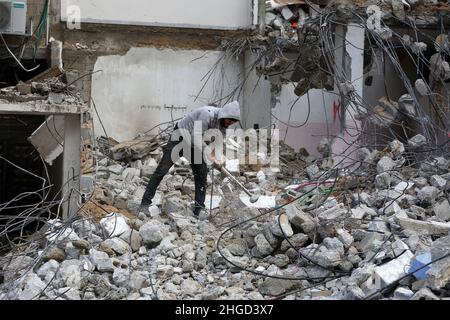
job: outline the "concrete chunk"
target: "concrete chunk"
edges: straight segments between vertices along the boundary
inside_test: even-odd
[[[383,288],[397,280],[406,274],[411,261],[414,256],[412,252],[408,250],[396,259],[392,260],[385,264],[380,266],[375,267],[374,272],[375,283],[378,288]]]
[[[266,256],[272,253],[274,250],[266,239],[263,234],[258,234],[255,238],[256,247],[260,253]]]
[[[439,190],[435,187],[431,186],[427,186],[421,189],[420,189],[417,196],[420,201],[431,204],[432,203],[434,203],[439,193]]]
[[[428,287],[432,289],[437,290],[443,288],[446,284],[450,282],[450,256],[445,258],[444,257],[450,253],[450,236],[445,236],[433,242],[431,249],[431,256],[432,260],[436,260],[442,258],[441,260],[432,263],[431,267],[426,273],[428,277],[427,282]]]
[[[442,221],[449,221],[450,219],[450,205],[448,200],[446,199],[445,198],[442,202],[438,203],[437,203],[433,206],[432,210],[436,216],[437,217]]]
[[[423,146],[427,143],[427,139],[422,135],[419,134],[408,140],[408,146],[413,149],[415,149]],[[417,83],[416,84],[417,86]]]
[[[309,214],[304,212],[300,209],[299,209],[295,203],[294,203],[285,207],[286,215],[287,215],[289,220],[292,225],[300,229],[305,233],[308,233],[314,230],[315,224],[312,218]]]
[[[347,212],[347,210],[344,206],[343,204],[339,204],[339,205],[333,208],[326,210],[318,214],[320,220],[327,221],[334,221],[338,219],[344,219]]]
[[[414,294],[414,292],[407,288],[403,287],[400,287],[395,290],[393,297],[396,300],[407,300],[411,299]]]
[[[430,179],[430,181],[431,185],[439,189],[440,190],[445,190],[448,182],[447,180],[438,175],[433,175]]]
[[[164,224],[159,221],[155,220],[151,220],[143,225],[139,230],[139,234],[141,237],[143,242],[148,245],[152,247],[157,246],[162,240],[167,232],[167,228]]]
[[[377,172],[380,174],[385,172],[389,172],[391,171],[396,167],[396,163],[390,158],[386,156],[383,156],[377,164]]]
[[[271,222],[269,226],[271,231],[275,236],[283,238],[286,237],[291,237],[294,233],[292,229],[291,225],[288,219],[287,215],[283,214],[279,216],[274,218]]]
[[[105,233],[108,237],[117,237],[130,230],[130,228],[127,223],[125,217],[124,217],[120,214],[116,213],[112,213],[100,221],[100,224]]]

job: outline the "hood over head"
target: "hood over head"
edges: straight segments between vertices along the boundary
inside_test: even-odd
[[[233,119],[239,121],[241,120],[241,114],[239,102],[235,101],[234,102],[227,104],[222,108],[220,110],[218,114],[218,119],[224,119],[228,118],[229,119]]]

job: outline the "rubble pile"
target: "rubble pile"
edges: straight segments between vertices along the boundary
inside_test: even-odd
[[[419,26],[423,25],[436,23],[437,17],[432,13],[439,4],[438,0],[413,1],[415,0],[407,1],[396,0],[384,1],[376,0],[368,2],[353,2],[346,0],[329,1],[329,0],[308,1],[302,0],[266,0],[266,6],[265,23],[269,36],[280,36],[286,39],[297,39],[297,31],[303,28],[310,22],[316,20],[322,15],[326,13],[335,12],[335,19],[345,22],[354,18],[353,12],[365,13],[369,5],[378,7],[381,12],[381,20],[388,22],[396,19],[405,20],[413,15]],[[392,31],[388,28],[371,29],[386,39],[392,37]],[[369,14],[374,13],[369,10]]]
[[[31,80],[27,82],[19,82],[15,87],[8,87],[0,89],[0,100],[6,100],[10,102],[17,102],[21,103],[35,101],[41,101],[47,104],[60,105],[83,105],[84,101],[81,97],[80,89],[77,83],[78,78],[77,73],[68,71],[59,76],[45,78],[43,79],[39,78],[35,80]]]
[[[293,161],[302,156],[303,171],[294,178],[264,168],[259,172],[246,172],[238,177],[251,191],[261,193],[261,200],[252,205],[230,185],[215,173],[208,178],[209,184],[207,206],[213,209],[210,214],[198,219],[194,217],[191,208],[194,184],[186,162],[182,158],[164,179],[148,212],[136,213],[148,178],[155,169],[162,152],[160,144],[155,149],[155,139],[137,139],[142,149],[153,150],[136,161],[136,153],[122,153],[124,146],[111,148],[116,152],[99,160],[96,185],[102,191],[93,195],[94,201],[125,209],[134,214],[106,213],[97,224],[91,218],[81,215],[74,221],[50,220],[39,232],[39,250],[33,255],[9,255],[2,266],[3,282],[0,286],[0,299],[131,299],[265,299],[276,297],[291,299],[437,299],[449,297],[450,267],[450,160],[442,157],[429,157],[417,166],[410,165],[404,157],[407,152],[422,140],[416,136],[409,145],[394,140],[382,151],[364,148],[357,150],[361,165],[355,171],[348,173],[330,168],[329,145],[325,140],[318,147],[323,156],[318,159],[299,153],[286,160]],[[326,172],[338,171],[334,178]]]

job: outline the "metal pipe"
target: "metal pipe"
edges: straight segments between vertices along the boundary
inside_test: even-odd
[[[240,183],[226,168],[222,166],[221,168],[221,172],[225,174],[228,178],[241,188],[250,198],[250,202],[253,203],[257,202],[259,198],[259,196],[257,195],[253,195],[249,190],[245,188],[245,186]]]

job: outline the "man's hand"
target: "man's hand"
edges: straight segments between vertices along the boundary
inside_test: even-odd
[[[221,171],[222,167],[222,164],[216,159],[215,154],[215,150],[213,150],[213,152],[209,155],[209,159],[212,163],[213,168],[214,168],[219,171]]]
[[[212,164],[213,166],[216,170],[221,171],[222,167],[222,165],[218,160],[214,159],[213,159],[213,164]]]

